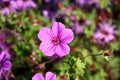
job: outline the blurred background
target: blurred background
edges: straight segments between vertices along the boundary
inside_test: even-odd
[[[48,71],[53,71],[57,76],[57,80],[120,80],[120,24],[120,0],[0,0],[0,52],[5,51],[10,55],[8,60],[12,63],[12,67],[7,71],[1,70],[0,74],[1,80],[31,80],[35,73],[42,73],[43,75]],[[70,44],[71,50],[69,54],[61,58],[53,56],[52,57],[48,57],[44,55],[39,48],[41,42],[37,36],[41,28],[46,27],[51,27],[52,23],[56,21],[64,24],[66,28],[70,28],[74,33],[74,40]],[[1,66],[0,64],[0,69],[2,69]]]

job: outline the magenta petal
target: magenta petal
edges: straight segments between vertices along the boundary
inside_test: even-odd
[[[28,5],[29,3],[28,7],[36,8],[37,7],[35,3],[33,1],[29,1]]]
[[[50,42],[42,42],[40,45],[40,49],[44,54],[48,56],[52,56],[53,55],[55,51],[54,52],[55,49],[53,48],[55,48],[53,44]]]
[[[55,74],[51,72],[47,72],[45,78],[45,80],[56,80],[56,74]]]
[[[49,28],[43,28],[39,31],[38,36],[38,38],[42,41],[46,41],[51,39],[51,33]]]
[[[44,78],[40,73],[36,73],[32,78],[32,80],[44,80]]]
[[[0,13],[3,15],[8,15],[12,12],[9,11],[11,10],[7,8],[3,8]]]
[[[1,61],[6,57],[7,53],[4,51],[2,51],[0,55],[0,61]]]
[[[59,44],[61,45],[57,45],[56,50],[56,54],[61,57],[65,56],[66,55],[70,52],[70,49],[68,45],[66,44]]]
[[[52,25],[52,31],[54,36],[57,37],[58,37],[61,32],[65,29],[65,27],[62,23],[58,22],[54,22]]]
[[[5,70],[9,70],[10,69],[12,65],[10,61],[5,61],[2,66],[3,69]]]
[[[61,34],[61,41],[64,43],[70,43],[74,38],[74,36],[72,30],[68,29],[67,29],[63,30],[63,32]]]

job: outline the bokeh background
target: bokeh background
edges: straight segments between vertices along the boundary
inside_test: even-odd
[[[34,74],[37,73],[41,73],[44,75],[47,71],[51,71],[57,75],[57,80],[120,80],[120,24],[120,0],[0,0],[0,44],[1,50],[4,49],[10,54],[10,60],[12,64],[12,68],[10,69],[9,80],[31,80]],[[46,27],[51,27],[52,23],[56,21],[64,24],[66,28],[70,28],[74,33],[74,39],[70,44],[70,46],[71,50],[69,54],[61,58],[53,56],[54,57],[48,57],[44,55],[39,48],[39,46],[41,42],[38,38],[37,35],[41,28]]]

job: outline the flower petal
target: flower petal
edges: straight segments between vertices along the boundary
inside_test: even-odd
[[[0,55],[0,61],[1,61],[5,58],[6,58],[7,53],[4,51],[2,51]]]
[[[61,41],[64,43],[70,43],[74,38],[74,37],[73,33],[71,29],[66,29],[62,31],[61,36]]]
[[[12,63],[9,61],[5,61],[2,66],[2,67],[4,70],[8,70],[12,67]]]
[[[43,28],[39,31],[38,36],[38,38],[42,41],[46,41],[51,39],[51,33],[49,28]]]
[[[32,77],[32,80],[44,80],[44,77],[41,75],[43,74],[37,73]]]
[[[53,44],[50,42],[43,42],[39,45],[41,46],[39,47],[42,52],[46,55],[48,56],[52,56],[54,54],[55,50],[54,48],[55,48]]]
[[[54,22],[52,25],[52,29],[51,27],[54,37],[58,37],[61,32],[65,29],[65,27],[62,23],[58,22]]]
[[[70,52],[70,49],[68,45],[66,44],[59,44],[61,45],[57,45],[56,48],[56,54],[61,57],[65,56],[66,55]]]
[[[56,80],[56,74],[55,74],[51,72],[47,72],[45,78],[45,80]]]

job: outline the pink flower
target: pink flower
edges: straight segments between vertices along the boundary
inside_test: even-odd
[[[108,43],[113,40],[115,39],[115,35],[117,31],[115,29],[115,25],[111,25],[108,23],[104,23],[106,22],[99,24],[99,28],[97,30],[94,35],[94,37],[97,41],[98,43],[103,44]]]
[[[53,56],[55,54],[61,57],[65,56],[66,55],[70,52],[70,47],[69,49],[68,43],[70,43],[74,38],[74,37],[73,33],[71,29],[65,29],[65,27],[62,23],[58,22],[55,22],[53,23],[51,28],[43,28],[39,31],[38,36],[38,38],[43,42],[39,45],[41,46],[39,47],[42,52],[46,55],[49,56]]]
[[[42,75],[43,74],[36,73],[32,78],[32,80],[52,80],[56,80],[56,75],[55,74],[51,72],[47,72],[45,76],[45,79],[44,78]]]

